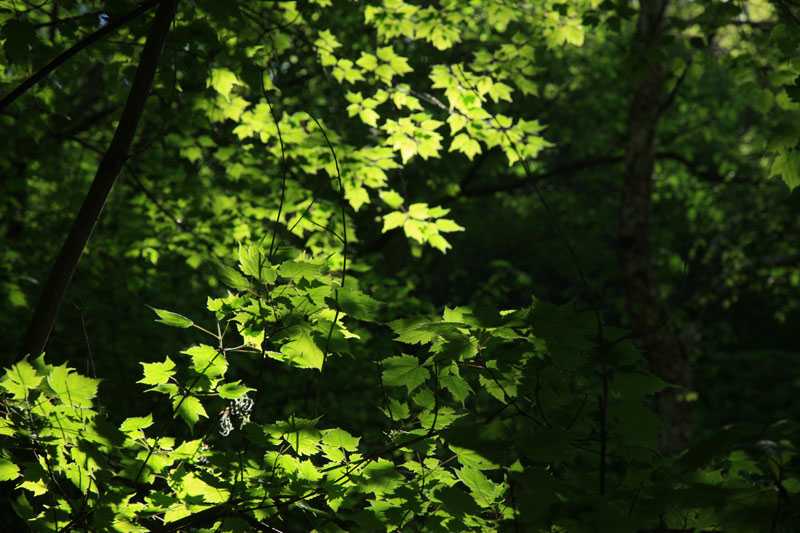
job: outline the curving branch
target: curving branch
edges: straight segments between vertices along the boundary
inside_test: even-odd
[[[69,59],[101,38],[115,31],[162,2],[162,0],[149,0],[140,4],[133,10],[118,19],[109,22],[96,31],[60,54],[24,81],[7,95],[0,100],[0,112],[28,90]]]

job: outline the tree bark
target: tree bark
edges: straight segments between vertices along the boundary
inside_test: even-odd
[[[49,275],[28,328],[18,356],[32,355],[37,356],[43,352],[58,311],[83,251],[98,220],[106,200],[125,162],[148,97],[163,48],[177,5],[177,0],[162,0],[152,23],[126,103],[113,138],[99,165],[94,179]]]
[[[668,323],[668,314],[660,294],[657,276],[652,256],[652,210],[653,174],[658,144],[657,129],[660,115],[667,100],[664,87],[665,67],[657,52],[658,41],[666,29],[666,11],[669,0],[643,0],[640,5],[634,54],[634,72],[640,65],[644,71],[636,79],[628,120],[628,134],[625,160],[624,189],[621,208],[619,260],[626,293],[626,306],[647,353],[653,372],[664,381],[679,386],[669,388],[656,396],[656,409],[663,423],[660,439],[661,452],[672,456],[688,447],[691,437],[691,418],[690,405],[682,399],[691,383],[691,369],[684,350],[677,336]]]

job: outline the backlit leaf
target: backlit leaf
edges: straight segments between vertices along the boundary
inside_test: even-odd
[[[416,357],[409,355],[398,356],[390,357],[382,361],[383,372],[382,377],[384,384],[390,386],[406,386],[409,392],[412,391],[427,380],[430,375],[429,370],[419,365],[419,361]]]

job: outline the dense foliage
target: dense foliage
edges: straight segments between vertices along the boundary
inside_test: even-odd
[[[800,6],[789,0],[655,0],[644,2],[585,0],[408,2],[152,0],[135,5],[124,2],[0,0],[0,213],[0,323],[7,334],[0,416],[0,482],[5,493],[0,529],[47,531],[792,531],[800,517],[798,354],[792,325],[799,319],[800,251],[796,188],[800,181]]]

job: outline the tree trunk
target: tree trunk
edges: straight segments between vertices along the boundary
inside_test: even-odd
[[[162,0],[149,32],[126,103],[113,138],[99,165],[94,179],[70,231],[52,268],[29,325],[19,353],[20,357],[27,355],[37,356],[43,352],[58,311],[79,260],[95,226],[110,191],[125,162],[154,79],[160,57],[177,5],[177,0]]]
[[[689,446],[691,435],[691,416],[689,403],[680,401],[691,381],[691,371],[684,349],[668,322],[668,314],[661,296],[652,256],[652,202],[654,165],[658,142],[657,128],[662,108],[666,101],[664,86],[664,67],[655,48],[666,27],[666,9],[669,0],[643,0],[640,5],[634,54],[635,68],[641,67],[643,72],[638,77],[634,72],[635,86],[629,113],[628,134],[625,161],[625,179],[621,210],[619,260],[626,293],[626,306],[650,360],[652,371],[663,380],[675,385],[656,396],[656,408],[663,424],[660,440],[661,451],[668,455],[674,455]]]

